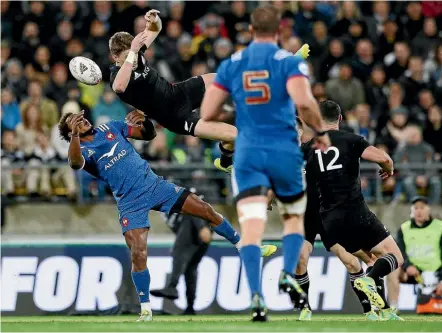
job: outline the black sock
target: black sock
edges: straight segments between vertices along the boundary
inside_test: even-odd
[[[233,154],[234,152],[223,147],[221,142],[220,141],[219,146],[221,152],[220,163],[222,167],[226,168],[232,165],[233,161]]]
[[[385,309],[390,308],[390,306],[387,299],[385,291],[385,282],[383,278],[377,278],[379,279],[374,279],[374,280],[376,284],[378,293],[382,298],[384,302],[385,306],[382,308]],[[366,272],[367,272],[368,275],[371,271],[373,267],[368,267]]]
[[[298,284],[306,294],[308,296],[309,294],[309,286],[310,284],[308,272],[305,273],[301,275],[295,275],[295,279]],[[307,303],[306,305],[310,310],[311,308],[307,299]],[[306,298],[308,299],[308,297]]]
[[[398,262],[396,258],[393,254],[389,253],[376,260],[375,264],[374,265],[367,275],[368,276],[374,279],[375,281],[381,278],[382,278],[392,272],[398,268]]]
[[[363,270],[361,269],[359,272],[355,273],[349,273],[350,280],[351,284],[351,286],[353,290],[357,296],[363,309],[363,313],[366,313],[371,311],[371,304],[366,294],[359,290],[355,288],[354,283],[354,281],[358,278],[364,277],[365,275]]]

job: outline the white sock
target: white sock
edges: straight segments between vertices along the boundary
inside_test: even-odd
[[[147,310],[147,311],[151,312],[151,306],[149,302],[143,302],[145,303],[141,303],[141,311]]]

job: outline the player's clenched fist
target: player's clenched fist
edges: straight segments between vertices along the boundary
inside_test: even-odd
[[[135,127],[140,127],[145,120],[146,118],[143,112],[139,110],[137,110],[130,112],[125,119],[127,124],[130,126]]]
[[[146,13],[144,18],[146,19],[146,31],[160,31],[161,29],[161,24],[160,19],[158,14],[161,13],[157,10],[153,9],[151,10],[150,10]]]

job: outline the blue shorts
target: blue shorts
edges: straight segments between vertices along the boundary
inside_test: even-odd
[[[162,179],[154,187],[145,192],[147,193],[139,198],[140,205],[134,204],[133,209],[123,211],[119,213],[119,219],[123,234],[127,231],[134,229],[145,228],[150,228],[149,215],[150,210],[156,210],[168,214],[172,212],[180,212],[183,204],[190,192],[190,191]]]
[[[268,189],[272,189],[278,199],[284,202],[292,202],[304,192],[305,186],[303,171],[304,162],[302,153],[297,146],[292,150],[277,150],[247,147],[247,150],[241,151],[236,150],[232,178],[232,186],[234,194],[238,200],[244,197],[255,195],[266,195]]]

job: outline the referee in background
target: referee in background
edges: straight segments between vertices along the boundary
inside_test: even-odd
[[[193,216],[181,214],[171,214],[167,219],[167,224],[176,235],[174,246],[172,250],[173,262],[173,267],[167,283],[164,289],[150,290],[151,295],[158,297],[162,297],[173,300],[178,298],[177,284],[181,275],[184,274],[186,286],[187,309],[182,313],[185,315],[195,315],[194,304],[196,295],[197,279],[197,269],[200,262],[207,251],[212,237],[212,233],[208,223],[204,220]],[[191,187],[190,192],[196,193],[195,189]]]

